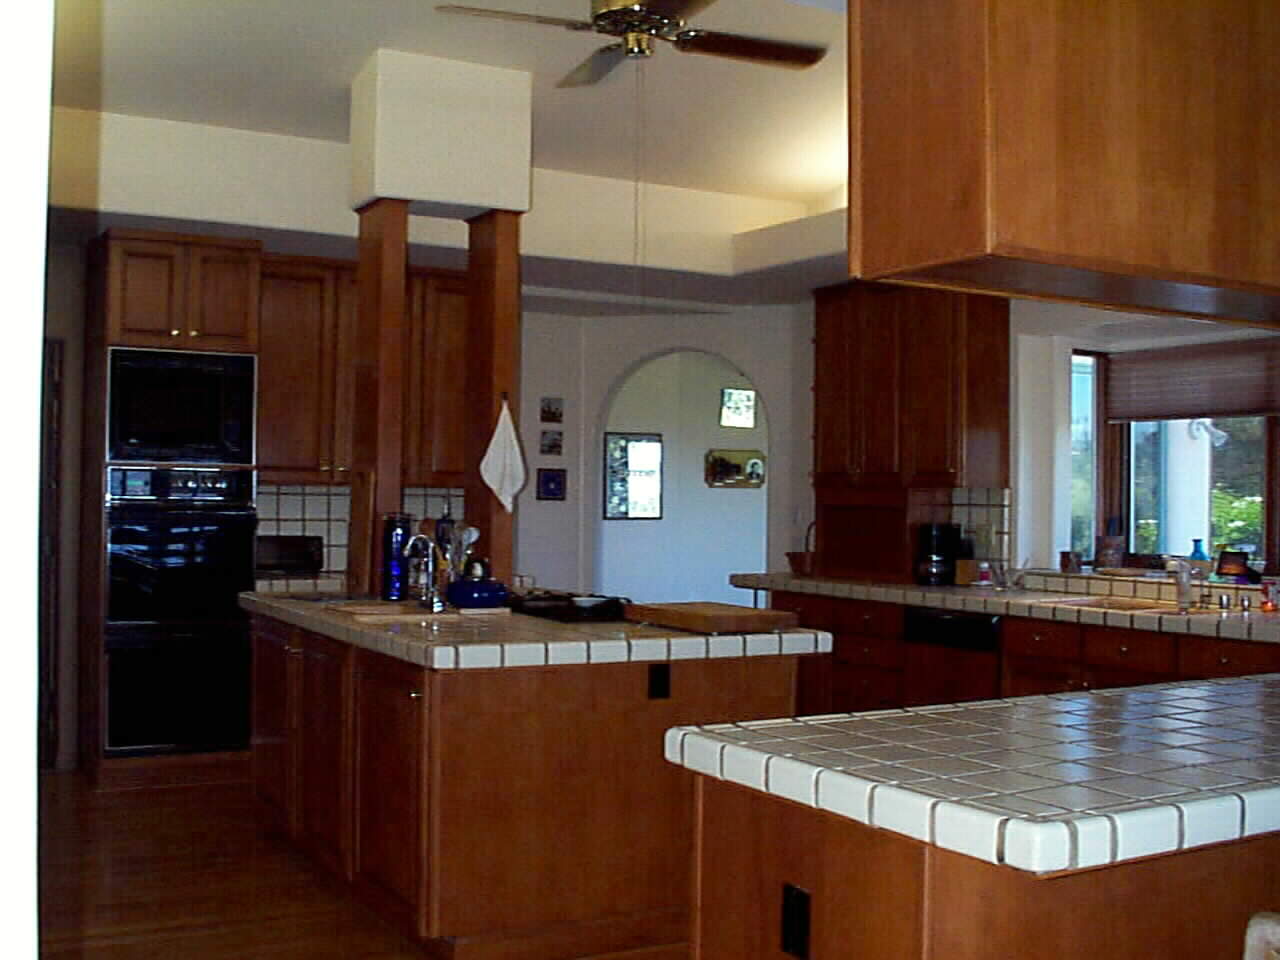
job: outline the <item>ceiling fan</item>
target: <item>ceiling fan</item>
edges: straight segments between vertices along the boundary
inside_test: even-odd
[[[591,0],[591,19],[583,21],[456,5],[442,5],[435,8],[442,12],[560,27],[571,31],[600,33],[620,39],[599,49],[559,82],[560,88],[596,84],[627,58],[646,58],[653,54],[655,38],[671,43],[678,51],[724,57],[769,65],[800,69],[819,63],[827,51],[823,47],[750,37],[687,27],[686,21],[710,6],[716,0],[646,0],[642,2],[625,2],[621,0]]]

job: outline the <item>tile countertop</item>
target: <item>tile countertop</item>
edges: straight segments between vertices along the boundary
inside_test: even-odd
[[[1176,589],[1170,580],[1066,575],[1039,572],[1026,575],[1027,589],[1000,590],[973,586],[943,587],[873,583],[799,576],[788,573],[743,573],[730,575],[730,584],[744,589],[794,592],[1044,619],[1093,625],[1276,643],[1280,643],[1280,613],[1260,613],[1257,587],[1210,583],[1203,586],[1215,598],[1224,593],[1232,600],[1229,613],[1210,610],[1179,616],[1173,608]],[[1070,600],[1078,604],[1086,595],[1099,599],[1112,596],[1169,604],[1169,609],[1138,611],[1084,609],[1071,603],[1055,604],[1054,600]],[[1248,614],[1240,612],[1239,598],[1249,595],[1253,606]],[[1197,582],[1194,590],[1198,594],[1203,587]]]
[[[875,712],[672,728],[665,737],[666,759],[686,768],[990,862],[1036,873],[1071,871],[1280,831],[1280,673],[1256,676]]]
[[[493,615],[459,615],[396,623],[362,623],[341,612],[342,598],[335,596],[331,602],[317,601],[317,596],[302,598],[249,592],[240,594],[240,606],[249,612],[273,618],[357,646],[436,670],[651,661],[830,652],[833,643],[829,632],[800,628],[771,633],[705,636],[639,624],[622,622],[565,624],[519,614]]]

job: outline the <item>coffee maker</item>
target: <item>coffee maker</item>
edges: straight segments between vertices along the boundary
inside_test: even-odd
[[[961,530],[959,524],[947,523],[923,523],[918,526],[915,562],[915,579],[918,584],[930,586],[954,585],[956,576],[956,563],[961,541]]]

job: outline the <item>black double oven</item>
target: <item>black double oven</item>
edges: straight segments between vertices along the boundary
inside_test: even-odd
[[[250,644],[247,618],[237,605],[237,593],[252,589],[256,524],[254,458],[256,359],[246,355],[112,348],[109,365],[106,485],[106,755],[128,756],[244,749],[249,739]]]

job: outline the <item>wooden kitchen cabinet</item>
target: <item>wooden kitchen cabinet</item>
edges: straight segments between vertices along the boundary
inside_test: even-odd
[[[365,650],[355,651],[352,715],[354,720],[354,760],[352,777],[354,825],[353,880],[361,897],[414,933],[421,933],[424,887],[427,865],[425,808],[427,676],[422,667]]]
[[[1179,638],[1171,634],[1124,628],[1083,626],[1083,648],[1084,687],[1094,689],[1155,683],[1177,679],[1178,647]]]
[[[94,257],[105,274],[104,305],[108,345],[253,353],[258,349],[258,309],[261,251],[258,241],[204,238],[151,232],[107,230]]]
[[[801,663],[797,691],[797,709],[800,715],[878,709],[901,706],[903,702],[903,607],[897,604],[778,591],[771,594],[771,607],[798,613],[801,625],[831,632],[833,639],[833,650],[829,658],[807,658]]]
[[[1280,13],[1272,0],[1180,4],[1143,0],[1120,4],[1044,4],[1023,0],[993,4],[939,0],[924,15],[916,5],[890,0],[861,2],[849,17],[851,166],[848,243],[851,276],[1124,307],[1280,325],[1280,215],[1273,200],[1280,192],[1280,129],[1258,122],[1258,105],[1280,101],[1280,74],[1258,66],[1280,42]]]
[[[958,487],[1004,487],[1008,485],[1008,302],[997,299],[874,284],[852,283],[815,292],[815,489],[844,488],[884,489]]]
[[[298,715],[295,753],[297,768],[296,837],[302,848],[334,875],[349,879],[351,872],[352,826],[351,776],[353,719],[351,686],[354,674],[354,652],[350,646],[312,632],[300,631],[300,651],[298,675]]]
[[[1280,644],[1211,638],[1197,635],[1186,635],[1178,638],[1177,674],[1182,679],[1197,679],[1239,676],[1259,673],[1280,672]]]
[[[252,655],[252,696],[251,773],[255,793],[271,824],[291,835],[295,830],[297,786],[296,778],[297,672],[297,657],[300,652],[296,628],[272,619],[253,617],[251,629]]]
[[[355,269],[350,263],[309,258],[267,256],[263,260],[260,311],[258,422],[258,463],[262,481],[277,483],[349,483],[350,477],[354,375],[352,363],[356,302]]]
[[[466,384],[466,353],[469,302],[465,274],[418,270],[410,274],[407,298],[406,369],[403,470],[403,483],[410,486],[462,487],[466,470],[465,448],[468,394]]]
[[[1082,661],[1083,637],[1079,624],[1020,617],[1005,617],[1001,624],[1002,671],[1001,682],[1001,696],[1010,697],[1067,692],[1082,689],[1084,682]]]

